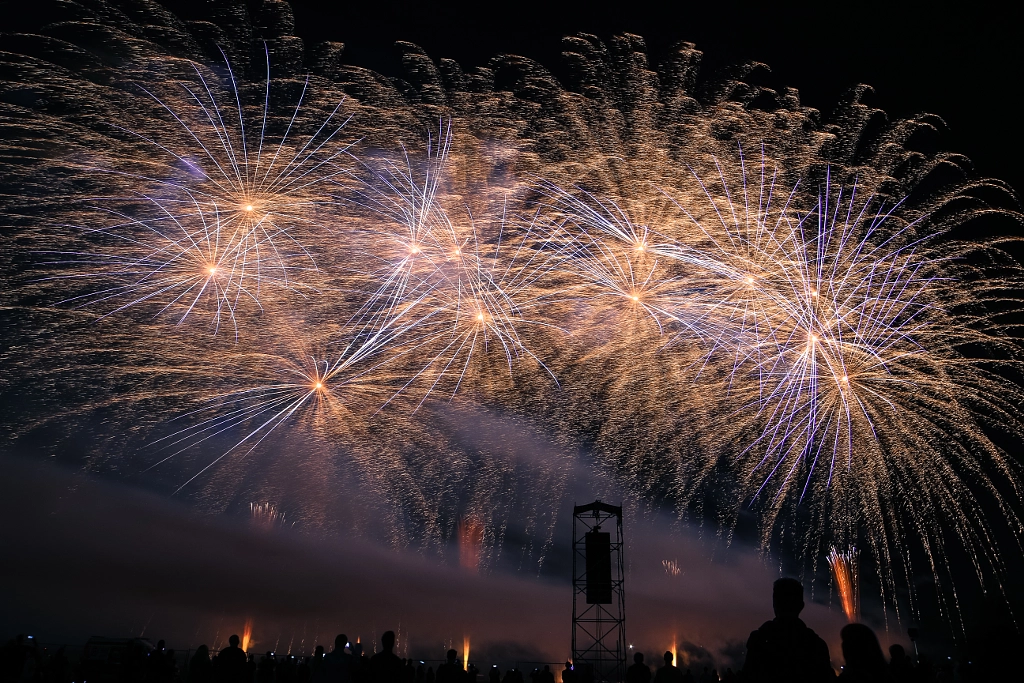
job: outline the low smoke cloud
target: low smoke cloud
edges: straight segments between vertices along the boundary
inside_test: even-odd
[[[0,540],[11,552],[2,569],[2,627],[7,633],[30,632],[49,642],[83,643],[89,635],[145,635],[182,649],[204,642],[219,647],[251,617],[255,649],[311,651],[316,643],[329,644],[338,631],[362,640],[368,650],[384,630],[399,630],[399,652],[417,657],[441,658],[445,647],[461,647],[464,635],[471,638],[472,660],[484,662],[563,661],[569,654],[571,595],[568,574],[561,581],[496,571],[480,576],[414,552],[396,552],[359,539],[311,537],[290,529],[268,532],[226,517],[200,516],[178,501],[114,482],[90,478],[26,459],[3,457],[0,467],[7,474],[0,483],[0,510],[5,520]],[[628,520],[627,636],[653,662],[675,642],[682,661],[740,666],[745,635],[771,616],[771,583],[775,577],[754,552],[736,547],[709,560],[711,546],[657,519]],[[839,655],[837,635],[843,622],[841,610],[810,604],[805,619],[829,641],[834,659]],[[679,575],[665,570],[664,559],[678,562]],[[551,553],[568,551],[566,532]]]

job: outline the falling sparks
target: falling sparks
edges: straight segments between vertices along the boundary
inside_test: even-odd
[[[828,561],[833,574],[834,584],[838,593],[844,614],[851,623],[858,621],[859,611],[859,583],[857,550],[853,546],[847,551],[841,552],[833,546],[828,554]]]
[[[525,465],[465,445],[469,438],[488,439],[472,418],[457,426],[466,407],[529,423],[563,444],[584,445],[629,492],[730,524],[748,504],[757,514],[765,547],[783,540],[781,519],[803,519],[794,549],[804,559],[856,543],[877,570],[887,599],[913,583],[909,544],[921,550],[938,584],[947,539],[956,538],[979,568],[1002,568],[994,524],[1007,524],[1019,536],[1019,468],[992,439],[992,432],[1020,436],[1021,389],[1002,370],[1019,366],[1020,353],[1002,312],[1019,309],[1020,268],[996,246],[961,243],[951,236],[964,220],[1002,212],[976,198],[999,188],[973,179],[921,199],[915,192],[931,162],[902,146],[907,136],[894,128],[885,139],[844,155],[843,139],[861,139],[855,115],[822,129],[806,112],[779,109],[787,124],[764,128],[762,114],[736,104],[729,118],[740,132],[717,131],[725,104],[699,104],[677,73],[653,89],[662,100],[631,104],[611,117],[580,114],[583,100],[617,108],[619,86],[585,83],[586,97],[552,89],[540,112],[516,85],[447,92],[451,118],[437,118],[424,104],[442,93],[391,90],[347,103],[325,64],[278,78],[266,57],[265,79],[241,80],[228,60],[210,67],[200,54],[166,68],[111,69],[108,78],[67,86],[55,99],[79,104],[88,118],[26,108],[28,142],[3,144],[12,158],[49,146],[37,133],[77,125],[63,152],[32,160],[5,196],[5,215],[17,216],[4,257],[15,270],[4,309],[14,311],[5,366],[19,368],[21,385],[54,389],[43,399],[36,391],[23,391],[47,414],[33,425],[70,411],[132,417],[122,451],[144,453],[153,472],[170,471],[171,491],[217,501],[260,477],[256,455],[277,452],[283,467],[306,475],[302,503],[288,502],[289,519],[320,525],[337,503],[338,482],[360,481],[359,491],[380,506],[337,513],[373,518],[378,508],[396,546],[427,539],[443,547],[457,536],[460,566],[479,571],[492,545],[504,543],[511,498],[520,507],[529,548],[549,546],[555,523],[539,510],[564,492],[565,461]],[[848,617],[856,611],[857,557],[829,554],[836,585]],[[285,522],[273,480],[249,509],[253,525],[271,527]],[[594,74],[631,74],[637,84],[655,76],[631,63],[596,68]],[[65,87],[66,75],[27,83],[23,89]],[[665,102],[690,102],[683,127]],[[677,560],[662,560],[667,576],[679,576]],[[743,150],[762,144],[759,159],[751,164]],[[618,60],[616,50],[583,50]],[[550,122],[566,121],[564,140]]]

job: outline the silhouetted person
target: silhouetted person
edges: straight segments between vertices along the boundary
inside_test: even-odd
[[[428,666],[425,676],[425,683],[435,683],[435,674],[432,666]]]
[[[187,683],[212,683],[213,679],[213,665],[211,661],[208,646],[204,644],[199,646],[189,662],[188,669]]]
[[[747,643],[747,656],[743,671],[745,683],[820,683],[834,680],[827,644],[798,618],[804,606],[802,583],[790,578],[776,580],[773,589],[773,606],[776,617],[751,633]]]
[[[683,683],[697,683],[696,679],[689,668],[687,668],[683,676]]]
[[[310,664],[311,681],[317,681],[323,666],[323,659],[325,655],[323,645],[316,645]]]
[[[248,653],[247,656],[245,672],[245,683],[255,683],[258,666],[255,653]]]
[[[571,662],[566,661],[564,667],[561,673],[561,683],[575,683],[575,678],[574,673]],[[494,683],[493,681],[490,683]]]
[[[500,671],[496,665],[492,665],[488,675],[488,683],[501,683]]]
[[[453,649],[449,649],[446,654],[446,661],[438,666],[435,676],[436,683],[463,683],[463,671],[461,665],[457,660],[457,651]]]
[[[410,657],[405,663],[404,674],[404,683],[415,683],[416,675],[416,669],[414,666],[413,661]]]
[[[396,641],[394,631],[386,631],[381,637],[382,651],[370,658],[369,665],[371,683],[403,683],[403,669],[400,658],[392,652]]]
[[[349,640],[345,634],[336,635],[333,651],[324,656],[313,683],[352,683],[352,676],[354,665],[353,659],[345,650]],[[402,683],[400,680],[395,683]]]
[[[666,651],[663,656],[664,664],[657,672],[654,678],[654,683],[682,683],[683,679],[682,674],[678,668],[674,666],[673,661],[674,657],[672,652]]]
[[[889,670],[895,680],[899,683],[911,683],[914,675],[912,659],[907,655],[903,645],[895,644],[890,646],[889,651],[890,655]]]
[[[217,658],[217,664],[215,668],[215,675],[218,683],[252,683],[251,674],[247,682],[247,659],[246,654],[239,646],[240,639],[236,634],[229,637],[229,646],[221,650]]]
[[[872,630],[867,625],[854,623],[846,625],[841,631],[842,647],[845,665],[839,679],[843,683],[889,683],[893,681],[877,638]]]
[[[154,683],[161,682],[163,670],[166,666],[165,657],[165,641],[159,639],[155,649],[149,652],[146,661],[146,679]]]
[[[650,683],[652,676],[650,669],[644,662],[644,657],[642,653],[638,652],[633,657],[634,663],[627,669],[626,676],[626,683]]]
[[[929,658],[924,654],[918,655],[918,662],[915,671],[915,678],[918,683],[933,683],[936,678],[935,671]]]
[[[2,664],[0,664],[0,680],[4,683],[13,683],[19,680],[22,672],[27,654],[25,642],[26,638],[24,634],[18,634],[15,638],[8,642],[3,649],[2,656]]]
[[[297,668],[298,663],[294,655],[288,655],[278,664],[276,679],[277,683],[295,683]]]
[[[158,681],[161,683],[171,683],[177,680],[178,670],[175,652],[173,649],[168,649],[164,656],[163,666],[158,673]]]
[[[306,656],[300,661],[296,667],[295,678],[296,683],[310,683],[312,678],[311,657]]]
[[[275,679],[275,671],[277,664],[276,659],[271,651],[267,651],[263,657],[261,658],[257,667],[256,678],[256,683],[274,683]]]
[[[550,669],[550,665],[544,665],[543,669],[539,673],[538,679],[539,683],[555,683],[553,674]]]

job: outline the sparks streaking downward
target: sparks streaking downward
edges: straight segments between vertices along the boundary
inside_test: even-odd
[[[210,67],[155,51],[145,66],[104,67],[105,80],[77,81],[56,71],[17,90],[78,107],[74,116],[26,106],[5,120],[35,143],[0,142],[5,159],[30,159],[0,195],[16,229],[2,256],[26,275],[3,294],[12,319],[2,357],[25,376],[9,382],[34,407],[33,426],[78,413],[86,431],[130,423],[120,449],[95,445],[106,463],[143,454],[150,477],[221,512],[243,500],[269,501],[294,524],[348,525],[361,514],[394,545],[445,545],[459,527],[472,529],[475,567],[483,570],[517,532],[539,567],[555,530],[549,503],[565,493],[567,464],[551,452],[578,453],[633,494],[731,530],[744,503],[756,511],[764,546],[787,545],[813,566],[833,547],[860,547],[863,568],[877,568],[886,599],[915,584],[911,557],[923,557],[937,583],[949,580],[945,559],[951,546],[1001,581],[999,533],[1021,544],[1021,467],[994,440],[1020,438],[1020,351],[1004,314],[1020,311],[1021,268],[998,247],[956,241],[950,232],[972,216],[1020,214],[985,204],[986,180],[925,184],[928,166],[956,166],[953,156],[923,156],[903,146],[911,130],[932,125],[921,117],[869,145],[858,113],[825,127],[790,97],[769,111],[731,100],[704,102],[686,72],[661,73],[657,87],[621,87],[656,77],[643,59],[599,65],[574,92],[510,57],[472,74],[421,61],[407,80],[381,78],[337,61],[338,46],[307,46],[271,69],[268,56],[288,41],[263,45],[268,64]],[[580,60],[615,60],[642,52],[632,38],[584,58],[590,38],[571,39]],[[507,421],[559,444],[548,451],[505,438]],[[684,70],[697,58],[684,45],[666,63]],[[66,151],[39,153],[66,123]],[[505,536],[512,507],[524,510],[522,528]],[[12,199],[23,195],[39,202],[29,211]],[[763,145],[754,164],[739,151]]]

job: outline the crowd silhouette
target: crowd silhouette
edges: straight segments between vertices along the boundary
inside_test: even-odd
[[[338,634],[329,653],[319,644],[311,656],[279,655],[269,651],[260,656],[242,650],[238,635],[231,635],[228,646],[215,653],[204,643],[186,658],[181,658],[161,640],[155,646],[143,639],[103,639],[95,645],[91,639],[79,661],[73,661],[62,646],[52,653],[29,636],[19,635],[0,650],[0,683],[480,683],[480,671],[472,663],[465,669],[455,650],[447,650],[446,659],[436,667],[395,654],[395,633],[387,630],[380,639],[381,650],[368,657],[360,643],[351,643],[345,634]],[[653,672],[638,651],[625,673],[625,683],[904,683],[992,683],[1010,679],[981,675],[975,666],[953,667],[951,660],[936,668],[922,654],[915,662],[901,645],[891,645],[887,661],[873,630],[864,624],[850,623],[840,633],[843,664],[839,673],[833,669],[827,644],[798,617],[804,607],[803,586],[793,578],[776,580],[772,591],[775,617],[751,633],[747,641],[745,662],[738,672],[726,667],[723,673],[705,666],[699,674],[675,665],[673,652],[664,652],[662,664]],[[557,680],[549,664],[529,671],[529,683],[602,683],[591,664],[566,662]],[[496,665],[488,670],[487,683],[526,683],[522,672],[514,666],[502,673]]]

